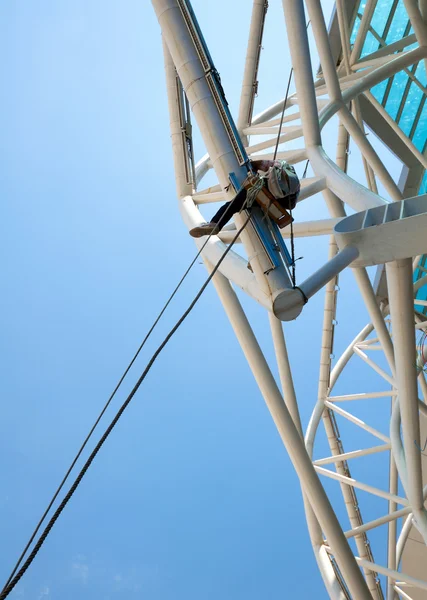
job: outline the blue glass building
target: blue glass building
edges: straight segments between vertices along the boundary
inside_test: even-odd
[[[375,98],[385,109],[388,114],[422,154],[427,154],[427,79],[425,62],[422,60],[372,88],[371,92]],[[416,41],[403,0],[378,0],[371,16],[360,53],[360,60],[371,60],[381,56],[383,48],[396,45],[395,54],[417,47]],[[406,168],[407,181],[401,185],[405,198],[413,195],[427,193],[427,173],[418,163],[408,164],[397,140],[393,143],[392,136],[387,136],[391,143],[389,147],[402,161],[402,166]],[[351,46],[354,47],[367,4],[366,0],[348,0],[348,7]],[[366,100],[362,99],[363,116],[367,125],[383,139],[379,131],[378,114],[374,116]],[[414,274],[415,282],[427,274],[427,256],[424,256]],[[427,286],[423,286],[417,292],[416,299],[427,301]],[[416,305],[417,310],[427,315],[427,306]],[[336,48],[336,56],[339,61],[340,48]],[[331,31],[335,28],[332,22]],[[404,46],[401,40],[406,40]]]

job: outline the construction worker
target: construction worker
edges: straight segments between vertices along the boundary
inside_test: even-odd
[[[284,161],[257,160],[252,162],[252,167],[253,171],[257,171],[263,180],[263,184],[278,202],[282,205],[284,209],[291,210],[295,207],[300,190],[300,184],[294,168]],[[188,231],[192,237],[198,238],[207,235],[216,234],[222,229],[225,224],[229,222],[233,215],[241,211],[245,204],[247,193],[246,189],[242,187],[233,200],[223,205],[212,218],[210,222],[202,224]]]

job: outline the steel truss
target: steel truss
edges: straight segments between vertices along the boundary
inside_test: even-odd
[[[420,427],[425,432],[427,385],[422,371],[417,370],[414,330],[427,328],[425,317],[414,309],[413,271],[427,247],[422,230],[427,212],[426,196],[403,201],[411,186],[397,185],[366,136],[364,106],[369,106],[400,142],[402,151],[422,173],[427,167],[427,160],[370,92],[373,86],[403,70],[416,80],[412,66],[427,60],[427,1],[403,0],[414,32],[388,47],[380,38],[381,48],[369,56],[359,58],[378,0],[367,1],[354,44],[350,46],[350,29],[354,16],[347,9],[359,3],[337,0],[336,12],[341,52],[337,65],[319,0],[282,0],[297,93],[253,117],[261,45],[268,2],[254,0],[238,119],[236,127],[226,105],[221,84],[189,2],[182,0],[152,0],[162,31],[177,192],[182,218],[189,229],[204,220],[200,211],[204,204],[228,200],[246,176],[248,157],[272,157],[280,122],[280,113],[285,109],[280,144],[297,139],[304,143],[298,150],[280,150],[278,156],[293,164],[309,159],[314,176],[303,181],[300,201],[321,192],[331,218],[294,224],[296,237],[330,234],[329,261],[300,286],[308,298],[324,287],[325,295],[318,396],[307,431],[303,433],[281,320],[295,319],[304,307],[300,292],[292,288],[286,261],[274,254],[274,231],[263,229],[257,220],[239,236],[249,260],[231,251],[212,280],[301,482],[309,532],[319,568],[330,598],[427,598],[427,580],[413,575],[414,560],[405,562],[406,544],[415,530],[424,550],[427,542],[426,479],[423,483]],[[350,266],[371,320],[332,366],[339,272]],[[268,310],[282,391],[278,387],[232,285],[238,286]],[[336,395],[333,390],[352,357],[365,362],[385,384],[386,390]],[[349,464],[363,457],[387,452],[390,458],[388,489],[381,489],[351,476]],[[346,409],[362,402],[384,402],[389,399],[382,432]],[[338,428],[339,418],[372,435],[372,446],[346,452]],[[217,263],[237,229],[230,226],[209,240],[202,256],[208,271]],[[320,481],[325,478],[339,482],[351,527],[344,531]],[[388,501],[388,510],[380,517],[364,523],[358,501],[357,489]],[[362,154],[367,186],[363,186],[346,175],[350,137]],[[376,564],[369,540],[370,531],[386,525],[387,564]],[[336,159],[326,156],[320,133],[334,115],[339,119]],[[199,126],[208,154],[194,166],[189,107]],[[322,69],[314,84],[306,23],[310,20]],[[314,456],[316,437],[322,423],[331,453],[319,459]],[[380,284],[374,289],[365,267],[384,264]],[[213,167],[219,184],[200,190],[202,178]],[[250,136],[269,136],[267,140],[252,144]],[[378,252],[374,236],[382,236],[382,252]],[[377,195],[380,181],[389,199]],[[243,216],[235,215],[236,227],[242,227]],[[381,587],[378,575],[385,576],[386,590]],[[346,217],[347,206],[359,214]],[[419,553],[415,563],[427,556]],[[372,357],[382,355],[382,363]]]

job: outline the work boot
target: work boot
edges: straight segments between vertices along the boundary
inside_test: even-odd
[[[219,232],[217,223],[210,222],[208,223],[204,223],[194,228],[189,231],[190,235],[195,238],[199,238],[204,236],[213,234]]]

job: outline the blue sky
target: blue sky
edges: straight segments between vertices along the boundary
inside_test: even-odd
[[[59,0],[55,2],[4,2],[0,7],[0,70],[4,91],[0,99],[0,192],[2,200],[1,251],[3,258],[3,289],[0,314],[2,403],[0,464],[4,485],[0,497],[1,579],[5,579],[85,435],[157,313],[196,252],[181,222],[176,202],[159,27],[150,3],[133,0]],[[134,599],[169,600],[307,597],[326,598],[309,543],[298,481],[214,290],[210,288],[164,352],[96,461],[28,572],[11,597],[27,599]],[[216,3],[193,2],[232,108],[236,114],[250,12],[243,0],[227,4],[227,19]],[[316,398],[323,297],[321,293],[311,301],[298,321],[285,326],[303,421],[306,425]],[[263,108],[284,94],[289,66],[280,2],[269,10],[257,108]],[[206,277],[203,265],[197,264],[118,397],[123,398],[158,343],[187,305]],[[368,319],[360,301],[352,305],[355,286],[350,274],[343,274],[341,285],[346,294],[340,308],[337,348],[342,349]],[[273,357],[266,313],[248,298],[241,299],[269,360]],[[298,265],[301,279],[327,256],[327,239],[297,242],[305,259]],[[300,218],[320,214],[319,198],[306,202]],[[279,57],[284,77],[272,78]],[[360,387],[360,370],[352,383]],[[323,2],[328,16],[333,3]],[[196,151],[203,152],[196,135]],[[119,406],[118,398],[109,415]]]

